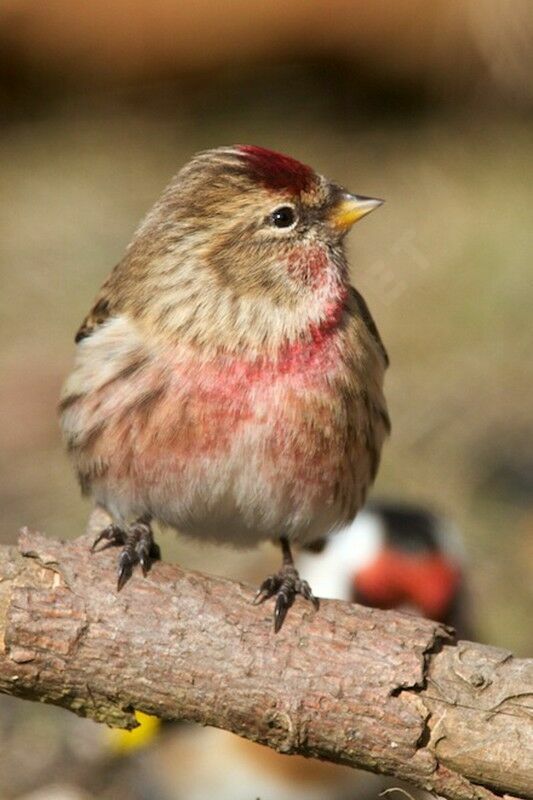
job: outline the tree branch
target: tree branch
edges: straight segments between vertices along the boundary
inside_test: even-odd
[[[322,601],[318,614],[298,599],[279,634],[272,632],[272,606],[251,606],[252,590],[246,586],[157,562],[147,579],[135,574],[119,595],[115,590],[115,552],[107,551],[91,555],[87,536],[64,544],[24,529],[17,547],[0,547],[0,692],[58,705],[113,726],[134,727],[133,708],[168,719],[183,719],[224,728],[283,752],[301,754],[392,775],[453,800],[492,800],[506,793],[533,799],[533,661],[516,659],[507,651],[468,642],[456,642],[443,626],[411,615],[373,610],[335,601]]]

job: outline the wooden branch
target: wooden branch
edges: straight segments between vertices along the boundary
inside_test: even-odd
[[[136,573],[119,595],[115,590],[116,552],[109,550],[91,556],[87,536],[64,544],[24,529],[17,547],[0,547],[0,690],[11,695],[60,705],[113,726],[134,727],[133,708],[169,719],[183,719],[224,728],[283,752],[301,754],[392,775],[453,800],[492,800],[506,793],[533,799],[533,661],[515,659],[508,651],[468,642],[455,642],[449,631],[436,623],[405,614],[378,611],[335,601],[323,601],[317,614],[303,601],[297,600],[279,634],[272,632],[272,605],[251,606],[252,588],[158,562],[145,580]]]

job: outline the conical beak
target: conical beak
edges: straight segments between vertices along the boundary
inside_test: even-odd
[[[338,201],[332,208],[329,214],[329,221],[339,232],[345,232],[356,222],[369,213],[383,204],[384,200],[346,193],[340,196]]]

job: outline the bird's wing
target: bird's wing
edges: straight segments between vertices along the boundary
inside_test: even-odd
[[[75,336],[75,342],[77,343],[89,336],[106,321],[117,311],[116,304],[112,299],[113,295],[112,286],[117,267],[111,274],[101,287],[95,299],[93,306],[82,322]]]
[[[372,337],[378,346],[383,356],[386,366],[389,366],[389,359],[388,354],[381,338],[377,327],[366,302],[360,293],[353,287],[351,287],[351,291],[354,302],[355,301],[361,317]]]

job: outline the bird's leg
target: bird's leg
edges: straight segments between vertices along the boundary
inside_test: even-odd
[[[111,546],[122,545],[122,550],[119,557],[117,591],[122,588],[131,575],[135,564],[140,563],[144,577],[149,571],[152,561],[160,558],[159,546],[155,543],[149,517],[142,517],[124,529],[113,523],[102,530],[94,542],[91,548],[93,552],[97,545],[104,540],[108,543],[101,549]]]
[[[307,581],[301,579],[295,566],[287,537],[281,536],[280,541],[282,552],[282,567],[277,573],[268,577],[261,585],[253,602],[258,604],[275,595],[276,599],[274,615],[274,628],[275,632],[279,631],[289,609],[292,605],[297,594],[301,595],[306,599],[311,601],[317,610],[320,602],[315,598]]]

